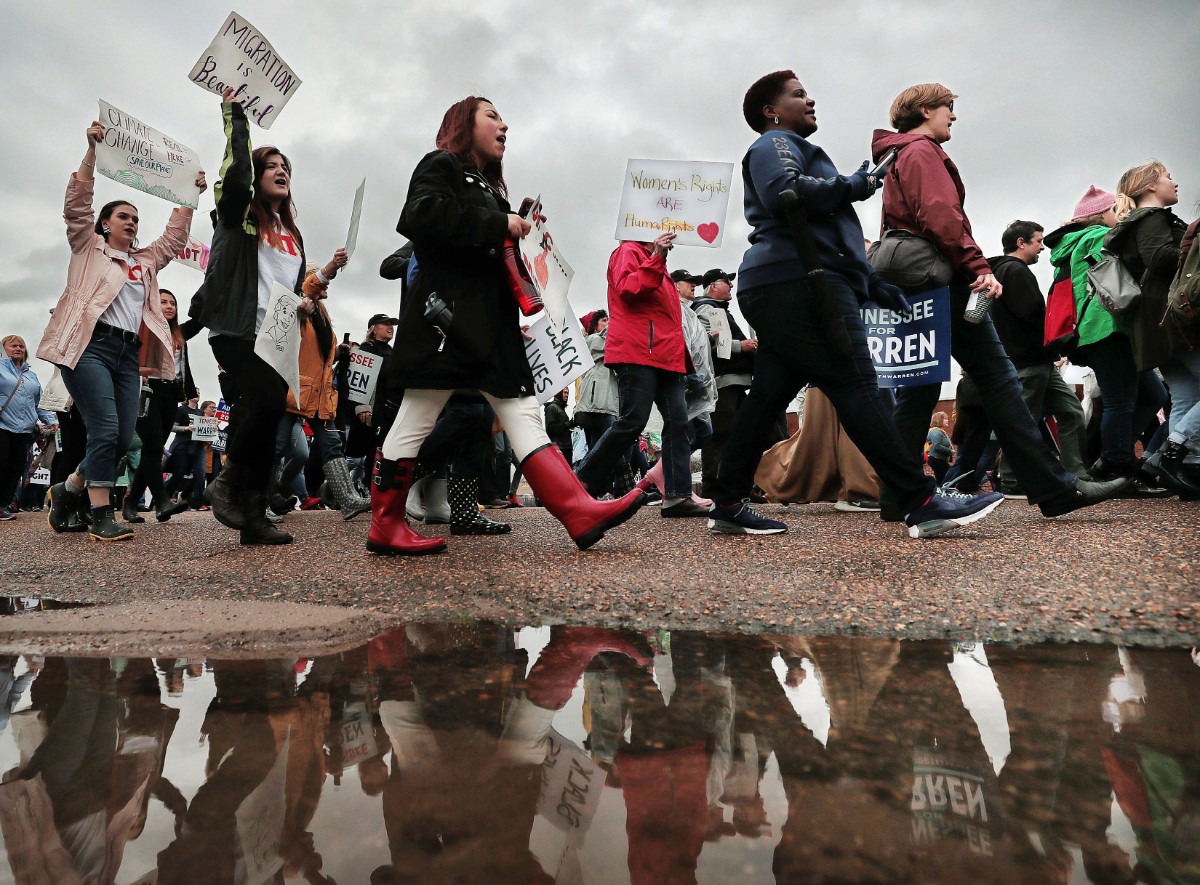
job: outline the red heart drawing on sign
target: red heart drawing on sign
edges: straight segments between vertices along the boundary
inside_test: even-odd
[[[546,252],[543,252],[535,258],[534,263],[535,274],[541,287],[543,290],[547,287],[549,279],[549,273]]]
[[[700,224],[697,228],[697,233],[702,239],[709,243],[714,242],[719,233],[719,226],[714,222]]]

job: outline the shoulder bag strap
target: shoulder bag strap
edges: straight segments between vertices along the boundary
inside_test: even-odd
[[[0,404],[0,416],[2,416],[5,410],[23,383],[24,377],[24,372],[23,370],[19,372],[17,383],[6,399],[2,406]]]

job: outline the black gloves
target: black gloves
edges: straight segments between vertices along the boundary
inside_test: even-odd
[[[883,307],[906,316],[911,315],[912,307],[901,288],[885,281],[877,275],[872,275],[869,287],[869,300]]]
[[[855,173],[848,177],[850,183],[852,200],[859,201],[867,199],[878,189],[883,185],[880,178],[869,173],[870,161],[866,160]]]

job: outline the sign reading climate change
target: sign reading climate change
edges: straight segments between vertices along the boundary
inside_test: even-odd
[[[242,16],[232,11],[211,43],[191,70],[188,78],[207,91],[222,95],[226,88],[233,88],[247,115],[264,129],[268,129],[302,82],[278,55],[268,40]]]
[[[675,245],[719,247],[723,237],[734,165],[730,163],[632,159],[627,164],[616,231],[616,239],[649,242],[666,232],[676,232]]]
[[[950,380],[950,312],[949,289],[944,287],[908,297],[913,309],[911,318],[905,321],[900,314],[869,302],[859,311],[867,333],[868,347],[881,387],[902,387],[944,382]]]
[[[100,99],[98,120],[105,126],[104,139],[96,146],[96,172],[120,183],[187,208],[197,209],[200,192],[194,181],[202,169],[200,159],[193,150]]]

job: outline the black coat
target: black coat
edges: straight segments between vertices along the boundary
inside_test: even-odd
[[[1040,290],[1036,277],[1026,263],[1016,256],[1003,255],[987,259],[993,273],[1004,289],[1002,296],[994,301],[991,311],[991,318],[998,336],[1015,367],[1021,369],[1052,362],[1044,346],[1046,301]]]
[[[450,389],[473,388],[504,398],[534,394],[532,372],[526,358],[518,308],[505,283],[502,258],[510,208],[504,197],[493,190],[473,168],[466,168],[454,154],[439,150],[426,155],[415,169],[397,230],[413,242],[418,267],[416,278],[402,302],[392,357],[388,362],[389,385],[410,389]],[[453,319],[443,351],[437,351],[442,338],[423,315],[429,293],[436,292],[452,307]]]

